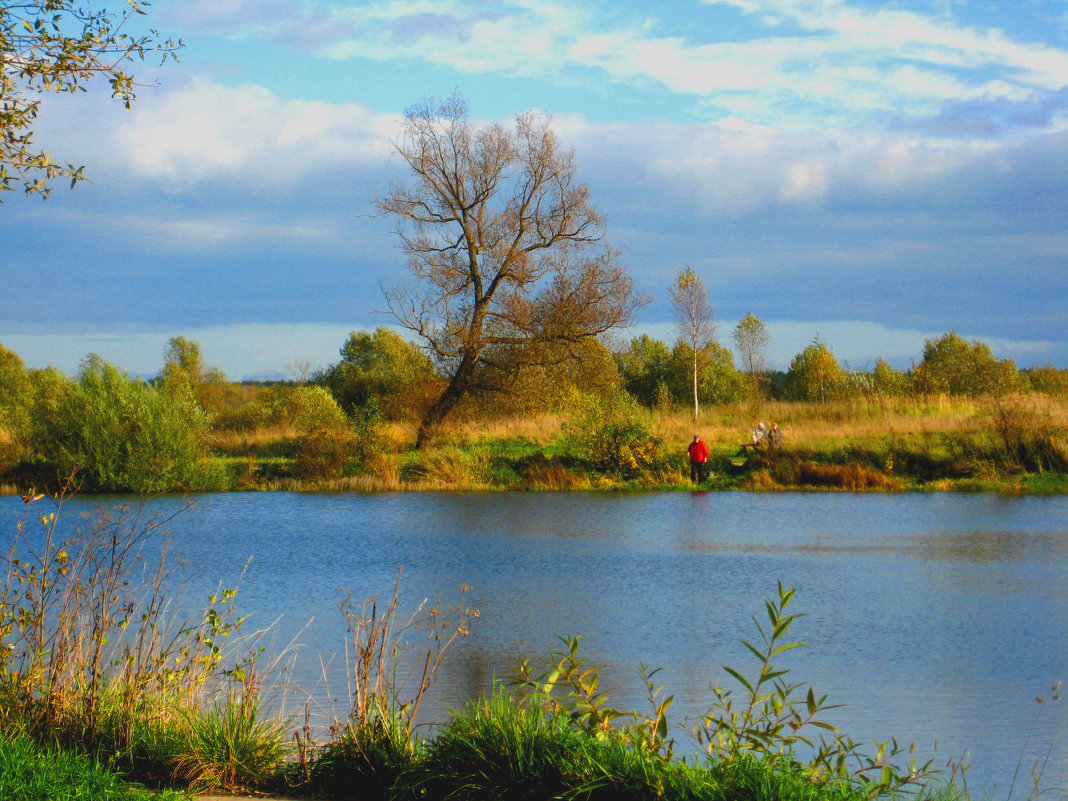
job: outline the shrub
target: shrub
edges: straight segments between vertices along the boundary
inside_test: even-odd
[[[310,768],[310,784],[316,793],[335,799],[358,798],[362,801],[385,801],[396,797],[391,791],[400,775],[412,769],[421,757],[421,744],[412,738],[403,720],[387,712],[377,713],[364,720],[351,722],[345,726],[340,738],[326,746]]]
[[[653,464],[658,457],[659,441],[649,430],[645,416],[634,397],[623,391],[605,395],[587,395],[581,399],[578,412],[565,428],[565,448],[570,455],[600,470],[613,473],[632,474]]]
[[[194,490],[218,486],[218,476],[202,461],[206,453],[207,418],[187,387],[173,386],[164,391],[138,380],[133,380],[114,366],[92,355],[84,365],[77,382],[60,387],[58,395],[38,405],[35,423],[35,444],[44,458],[63,476],[76,475],[86,488],[111,491],[158,492],[176,489]]]
[[[312,431],[300,439],[296,458],[293,467],[294,475],[304,480],[315,481],[336,478],[340,476],[353,450],[356,438],[348,426],[336,428],[323,428]]]
[[[575,763],[588,741],[583,735],[570,729],[564,716],[544,713],[536,707],[518,703],[509,696],[499,692],[471,703],[448,723],[430,745],[425,759],[408,781],[417,797],[481,799],[566,797],[566,791],[578,778]]]
[[[407,384],[417,384],[434,377],[433,366],[425,352],[388,328],[378,327],[373,334],[352,331],[340,351],[342,360],[321,373],[315,379],[326,386],[343,409],[349,414],[373,399],[379,403],[401,391]]]

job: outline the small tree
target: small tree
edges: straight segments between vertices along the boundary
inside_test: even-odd
[[[352,331],[340,351],[341,361],[316,376],[315,380],[325,385],[343,409],[349,414],[373,399],[390,413],[401,411],[392,399],[409,383],[428,380],[434,376],[433,365],[425,353],[388,328],[379,327],[372,333]]]
[[[697,421],[699,414],[699,363],[703,347],[712,341],[714,335],[713,308],[708,299],[704,282],[688,267],[679,273],[675,281],[669,289],[675,314],[684,338],[690,345],[692,357],[693,420]]]
[[[33,401],[33,386],[30,376],[18,355],[0,345],[0,476],[18,462],[30,429],[30,414]]]
[[[127,0],[129,8],[122,14],[92,8],[93,3],[78,5],[72,0],[0,1],[0,191],[15,189],[13,185],[20,180],[26,192],[48,197],[51,178],[69,179],[72,186],[83,178],[83,167],[57,163],[48,154],[33,147],[33,128],[44,92],[84,92],[87,81],[99,75],[111,85],[112,92],[128,109],[135,96],[135,79],[123,66],[154,52],[164,59],[173,58],[182,44],[170,39],[162,42],[155,29],[142,36],[126,32],[130,19],[144,14],[149,4],[143,0]]]
[[[30,377],[21,358],[15,353],[0,345],[0,430],[6,431],[14,440],[24,435],[29,428],[33,389]]]
[[[876,362],[872,375],[872,388],[876,395],[890,398],[903,396],[907,388],[907,377],[902,373],[897,371],[884,360],[880,358]]]
[[[220,368],[206,366],[203,361],[200,343],[187,339],[182,335],[170,339],[164,353],[164,366],[159,377],[160,386],[166,393],[178,388],[180,392],[191,391],[197,402],[213,419],[228,411],[227,394],[227,378]]]
[[[933,392],[976,397],[994,391],[1002,391],[1011,384],[1014,391],[1022,384],[1014,364],[996,359],[988,345],[977,340],[969,342],[960,337],[954,330],[940,337],[926,341],[916,383],[922,383],[925,395]]]
[[[663,341],[651,338],[646,333],[632,339],[627,350],[617,355],[617,361],[625,390],[647,406],[653,406],[659,397],[661,386],[667,386],[670,380],[670,368],[671,352]]]
[[[766,325],[753,312],[748,312],[737,325],[732,336],[738,351],[742,371],[749,376],[753,399],[758,400],[761,395],[761,378],[767,367],[764,350],[771,340]]]
[[[788,397],[798,400],[823,402],[840,397],[844,388],[842,370],[830,349],[821,338],[816,337],[808,347],[794,357],[786,378],[786,390]]]

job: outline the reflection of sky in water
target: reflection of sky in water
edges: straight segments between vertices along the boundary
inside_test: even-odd
[[[845,706],[829,716],[858,741],[894,736],[927,752],[940,742],[939,761],[971,751],[973,789],[996,784],[1004,793],[1033,721],[1038,721],[1022,768],[1062,730],[1046,775],[1068,784],[1068,753],[1065,702],[1041,707],[1032,700],[1068,671],[1068,499],[939,494],[492,494],[329,495],[237,494],[199,497],[196,509],[173,520],[174,547],[189,563],[177,575],[183,603],[195,605],[218,585],[240,582],[239,609],[257,626],[273,625],[267,639],[276,650],[298,636],[292,684],[317,690],[317,706],[345,705],[344,624],[335,607],[347,590],[357,599],[390,594],[398,566],[404,566],[404,603],[409,610],[423,598],[454,600],[459,584],[472,585],[468,601],[482,612],[471,637],[450,655],[425,715],[439,721],[443,710],[509,676],[521,658],[539,659],[559,645],[557,636],[582,634],[585,655],[606,667],[603,682],[620,708],[641,708],[644,700],[636,672],[639,663],[665,668],[657,677],[675,695],[674,718],[694,717],[709,706],[711,682],[725,683],[724,664],[745,669],[751,664],[739,640],[757,637],[751,620],[778,582],[797,587],[795,634],[811,646],[787,654],[791,675]],[[17,498],[3,498],[0,513],[22,508]],[[156,509],[178,508],[180,500],[154,500]]]

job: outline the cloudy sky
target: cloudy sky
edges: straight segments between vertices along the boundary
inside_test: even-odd
[[[925,339],[953,329],[1024,365],[1068,362],[1068,0],[661,0],[406,0],[159,0],[150,10],[150,24],[185,41],[179,64],[143,65],[139,76],[158,85],[141,90],[130,112],[108,98],[106,87],[76,97],[46,97],[36,141],[64,160],[86,165],[90,182],[41,200],[7,192],[0,207],[1,342],[33,366],[52,364],[70,373],[92,351],[137,374],[158,371],[166,338],[181,334],[201,341],[206,360],[235,378],[333,362],[348,331],[389,324],[380,287],[405,271],[388,222],[371,216],[371,200],[405,175],[390,148],[407,107],[425,97],[462,92],[478,119],[506,121],[529,108],[550,114],[608,222],[608,236],[650,302],[639,314],[639,327],[665,339],[675,337],[665,288],[686,265],[702,275],[716,308],[721,343],[748,310],[770,324],[773,361],[781,368],[817,334],[851,367],[866,368],[879,356],[900,367],[919,357]]]

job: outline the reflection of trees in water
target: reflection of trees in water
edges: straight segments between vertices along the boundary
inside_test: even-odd
[[[1035,561],[1043,563],[1068,560],[1068,533],[1007,531],[975,531],[959,533],[934,533],[915,540],[921,555],[926,558],[947,561],[963,561],[984,563],[999,562]]]

